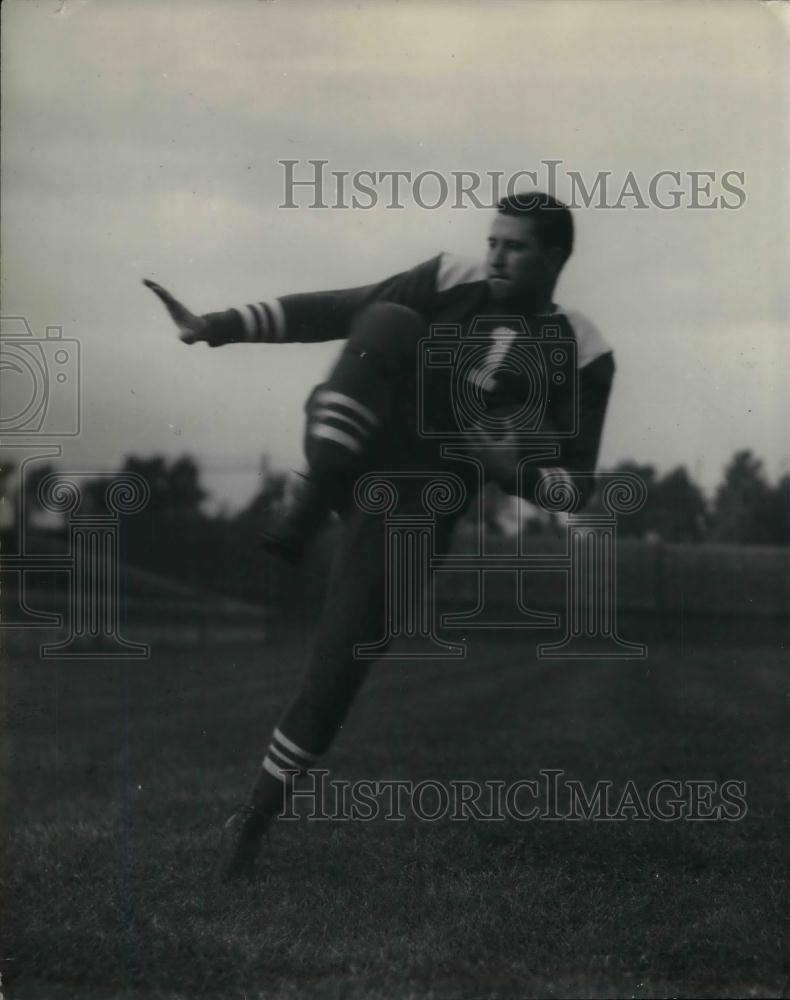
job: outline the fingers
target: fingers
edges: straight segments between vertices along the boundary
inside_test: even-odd
[[[143,284],[156,294],[165,306],[174,322],[180,326],[187,326],[194,317],[192,313],[168,291],[160,285],[155,282],[148,279],[143,279]]]
[[[163,287],[157,283],[149,279],[143,279],[143,284],[150,289],[165,303],[174,303],[178,301]]]

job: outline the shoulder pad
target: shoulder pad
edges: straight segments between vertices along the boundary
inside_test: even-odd
[[[607,342],[596,325],[583,314],[576,310],[561,310],[569,320],[575,336],[577,345],[577,367],[582,368],[589,364],[597,358],[607,353],[611,352],[612,348]]]
[[[440,256],[437,277],[437,292],[444,292],[456,286],[485,280],[485,271],[482,262],[463,258],[451,253],[443,252]]]

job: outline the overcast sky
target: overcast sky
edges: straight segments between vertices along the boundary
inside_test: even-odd
[[[645,190],[655,171],[687,171],[743,172],[746,201],[738,210],[594,208],[577,211],[578,246],[558,289],[558,301],[588,313],[615,348],[618,371],[601,454],[604,466],[628,457],[666,470],[683,462],[710,490],[734,449],[748,446],[762,456],[772,477],[790,469],[788,178],[788,19],[778,5],[720,3],[393,3],[171,2],[167,0],[6,0],[2,7],[3,160],[2,297],[4,315],[25,315],[38,334],[53,323],[81,343],[85,408],[82,434],[64,444],[64,466],[114,468],[126,454],[190,453],[202,459],[214,499],[236,506],[253,493],[261,453],[268,450],[279,465],[299,461],[303,399],[338,350],[336,345],[184,347],[141,278],[152,276],[198,311],[215,310],[283,293],[354,285],[381,278],[447,249],[470,257],[482,254],[489,216],[481,210],[421,209],[407,196],[403,210],[283,210],[283,159],[327,158],[333,170],[541,171],[541,161],[554,158],[591,181],[603,169],[622,181],[630,169]],[[562,173],[556,193],[568,197]]]

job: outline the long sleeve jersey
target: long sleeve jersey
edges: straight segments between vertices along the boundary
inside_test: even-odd
[[[340,290],[287,295],[208,315],[208,342],[213,346],[236,342],[316,342],[347,338],[358,311],[375,302],[392,302],[414,309],[431,329],[457,329],[461,338],[479,335],[482,316],[487,330],[494,335],[492,351],[506,352],[509,338],[518,337],[518,320],[491,299],[482,264],[466,261],[445,252],[419,265],[374,284]],[[588,474],[595,469],[608,399],[615,369],[613,354],[600,332],[585,316],[576,311],[555,307],[542,317],[525,317],[531,331],[537,322],[550,326],[554,336],[573,342],[574,378],[566,379],[548,363],[548,400],[544,415],[549,424],[558,430],[562,440],[559,466],[572,476],[582,474],[577,485],[585,499],[591,492]],[[514,384],[515,397],[502,401],[518,404],[518,379]],[[556,357],[550,344],[546,358]]]

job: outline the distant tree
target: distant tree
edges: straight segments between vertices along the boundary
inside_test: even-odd
[[[661,477],[653,466],[640,464],[632,461],[622,461],[611,472],[624,472],[638,477],[645,487],[647,496],[644,504],[639,510],[618,517],[618,533],[620,537],[644,538],[653,536],[669,542],[700,542],[706,538],[709,519],[708,504],[702,491],[693,481],[685,467],[680,466]],[[597,494],[588,508],[591,512],[602,510],[601,497]]]
[[[725,470],[724,477],[716,492],[714,507],[713,536],[717,541],[732,544],[775,544],[776,517],[772,524],[771,513],[777,503],[772,489],[765,479],[762,462],[749,450],[741,450],[735,454]]]
[[[189,455],[184,455],[173,462],[169,470],[169,500],[171,509],[183,513],[198,513],[201,505],[207,494],[200,485],[200,471],[195,461]]]
[[[38,497],[38,491],[41,484],[45,479],[57,472],[55,465],[49,462],[41,463],[35,462],[30,465],[23,482],[21,498],[25,525],[31,526],[35,522],[37,515],[41,514],[43,508]]]
[[[701,542],[706,537],[708,530],[708,506],[702,491],[691,479],[685,467],[679,466],[653,484],[646,503],[646,515],[651,529],[663,540],[671,542]]]
[[[144,459],[132,455],[126,458],[120,472],[129,472],[138,474],[147,482],[150,492],[150,499],[146,509],[149,513],[166,512],[185,516],[199,513],[201,504],[207,495],[200,485],[200,471],[196,461],[189,456],[185,455],[173,461],[168,467],[166,459],[160,456]],[[96,489],[103,489],[103,483],[97,482]]]
[[[764,525],[766,536],[770,544],[777,545],[790,545],[790,475],[785,474],[770,491],[767,502],[764,520]]]
[[[261,482],[259,490],[253,497],[247,506],[239,512],[235,521],[242,527],[250,525],[259,528],[267,511],[275,504],[283,500],[285,496],[288,479],[287,472],[274,468],[269,456],[265,454],[261,460],[261,470],[259,474]]]
[[[618,523],[618,533],[620,537],[631,537],[642,538],[656,529],[650,506],[651,499],[655,493],[657,481],[657,471],[652,465],[642,465],[630,460],[625,460],[615,466],[612,472],[625,472],[638,477],[644,485],[647,491],[647,503],[641,508],[635,512],[620,516]],[[590,513],[603,511],[600,490],[593,498],[587,509]]]

